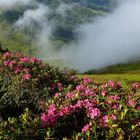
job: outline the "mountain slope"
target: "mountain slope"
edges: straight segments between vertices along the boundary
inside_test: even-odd
[[[108,12],[109,12],[112,1],[108,0],[59,0],[36,0],[42,5],[47,6],[50,10],[51,12],[46,17],[49,22],[53,22],[55,24],[53,27],[50,39],[52,42],[53,46],[59,48],[65,44],[69,43],[72,41],[77,39],[77,34],[75,33],[75,29],[81,24],[88,22],[95,17],[104,15]],[[5,48],[16,51],[24,51],[24,52],[32,54],[33,53],[35,48],[37,48],[37,44],[34,39],[36,37],[34,36],[40,29],[40,25],[35,21],[33,21],[32,30],[30,27],[28,28],[21,29],[17,27],[16,28],[12,25],[25,14],[26,10],[32,10],[36,9],[36,6],[32,5],[26,6],[19,5],[7,10],[0,8],[0,41]],[[63,13],[59,14],[57,9],[61,8],[61,5],[68,6],[64,9]]]

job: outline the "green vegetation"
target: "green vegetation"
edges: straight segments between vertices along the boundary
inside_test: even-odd
[[[0,69],[1,73],[0,78],[0,139],[3,140],[50,140],[48,139],[57,140],[67,139],[74,140],[86,139],[88,140],[95,139],[100,140],[104,139],[108,140],[112,139],[123,140],[129,139],[130,140],[140,140],[140,119],[139,121],[140,113],[140,84],[136,83],[129,85],[125,83],[110,81],[103,84],[96,83],[89,79],[88,78],[78,79],[73,72],[66,70],[60,70],[57,68],[51,66],[34,57],[29,57],[25,56],[20,53],[15,53],[8,52],[0,54]]]
[[[97,70],[92,70],[85,72],[85,75],[90,78],[97,82],[103,83],[109,81],[111,79],[115,81],[121,81],[123,80],[129,83],[136,82],[140,82],[140,62],[138,61],[134,62],[125,64],[119,64],[110,66]],[[79,77],[83,77],[81,74]]]
[[[38,0],[38,2],[42,3],[50,8],[51,12],[46,17],[48,21],[52,21],[55,25],[50,38],[54,47],[60,48],[61,47],[65,44],[69,43],[75,40],[77,40],[77,35],[75,32],[76,27],[83,23],[90,22],[90,20],[97,16],[101,16],[106,14],[109,11],[111,3],[109,0],[106,0],[106,2],[101,0],[97,2],[96,1],[80,0],[50,0]],[[35,49],[40,47],[37,44],[37,40],[35,35],[37,34],[40,29],[40,24],[39,26],[36,22],[31,26],[33,27],[28,27],[25,29],[18,29],[20,28],[14,26],[14,24],[24,13],[27,9],[34,9],[37,7],[31,6],[15,6],[14,8],[6,10],[6,9],[1,8],[0,11],[0,43],[1,41],[3,48],[7,48],[11,51],[22,52],[29,54],[34,55],[35,52],[39,50]],[[65,12],[65,16],[58,13],[56,9],[62,4],[67,4],[67,5],[72,8],[66,8]]]
[[[136,62],[132,62],[124,64],[119,64],[113,65],[106,67],[96,70],[91,70],[84,73],[88,74],[121,74],[125,73],[134,74],[140,73],[140,61],[134,61]]]
[[[100,83],[104,83],[109,81],[110,80],[116,81],[116,82],[120,81],[124,81],[128,83],[139,82],[140,82],[140,74],[131,74],[127,73],[129,74],[103,74],[99,75],[95,74],[91,75],[79,75],[79,78],[82,78],[86,76],[87,77],[91,79],[96,82]]]

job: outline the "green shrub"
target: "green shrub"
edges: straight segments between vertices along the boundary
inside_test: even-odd
[[[74,87],[78,81],[77,80],[70,71],[63,70],[59,70],[59,68],[56,68],[44,63],[36,58],[33,58],[27,57],[19,53],[15,54],[9,52],[5,52],[1,57],[1,61],[0,68],[2,73],[1,78],[2,82],[7,86],[2,85],[1,87],[0,104],[0,113],[3,117],[5,119],[9,116],[14,117],[18,116],[22,113],[23,109],[27,107],[34,111],[39,112],[38,103],[41,100],[47,100],[55,95],[53,94],[55,93],[64,90],[67,86],[71,85]],[[6,87],[4,91],[1,88]]]

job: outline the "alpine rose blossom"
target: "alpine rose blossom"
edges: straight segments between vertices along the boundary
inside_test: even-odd
[[[41,120],[44,125],[47,123],[48,119],[47,115],[44,113],[41,115]]]
[[[28,80],[32,78],[31,74],[24,74],[23,76],[23,80]]]
[[[10,62],[9,61],[5,61],[3,62],[4,66],[9,66]]]
[[[24,58],[20,58],[20,62],[25,63],[30,61],[31,60],[27,57],[22,57]]]
[[[84,133],[88,131],[90,131],[90,127],[89,124],[88,124],[84,125],[84,127],[82,129],[82,133]]]
[[[97,108],[95,108],[89,107],[88,112],[88,116],[92,119],[94,119],[100,116],[101,114],[100,110]]]
[[[12,53],[10,52],[5,52],[3,55],[3,59],[7,59],[11,57],[12,55]]]

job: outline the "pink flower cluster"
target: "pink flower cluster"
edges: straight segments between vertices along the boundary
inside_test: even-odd
[[[77,104],[66,106],[62,106],[60,109],[56,109],[56,105],[54,104],[52,104],[49,106],[48,113],[45,118],[46,118],[46,120],[42,119],[42,115],[41,118],[43,125],[48,126],[55,125],[53,124],[57,122],[57,118],[58,119],[61,117],[68,116],[72,114],[80,109],[87,109],[87,116],[93,119],[94,118],[98,118],[100,115],[101,114],[99,109],[97,108],[93,108],[96,104],[96,100],[94,99],[91,100],[93,101],[89,101],[88,99],[84,100],[81,100],[76,103]],[[43,115],[44,117],[44,112]]]
[[[86,84],[84,85],[92,83],[92,80],[86,77],[84,77],[83,79],[83,83]]]
[[[128,106],[135,107],[137,103],[133,100],[133,96],[129,96],[128,99]]]
[[[57,110],[55,105],[53,104],[51,105],[50,106],[48,110],[48,114],[43,113],[41,116],[41,120],[43,124],[43,126],[52,126],[56,123],[59,116],[59,114]]]
[[[110,122],[108,121],[113,121],[117,119],[116,115],[112,114],[110,115],[106,115],[101,118],[103,119],[100,119],[100,125],[103,126],[108,126],[106,125]]]
[[[89,124],[85,124],[83,128],[82,129],[82,133],[84,133],[91,130],[91,129]]]
[[[140,84],[136,82],[132,84],[132,86],[135,90],[136,89],[140,88]]]
[[[24,55],[18,54],[20,55],[16,54],[14,56],[14,54],[10,52],[7,52],[2,55],[3,61],[3,63],[4,67],[8,68],[14,72],[14,74],[18,74],[22,73],[23,75],[22,80],[28,80],[32,78],[31,71],[27,66],[32,63],[41,64],[41,61],[34,57],[32,58],[22,56]]]
[[[101,113],[99,109],[98,108],[94,108],[90,107],[88,109],[88,116],[92,119],[96,119],[94,118],[100,117]]]
[[[51,89],[54,90],[57,88],[60,90],[58,91],[63,91],[64,87],[63,86],[61,83],[52,83],[51,85]]]
[[[2,57],[4,60],[10,58],[13,54],[10,52],[5,52]]]
[[[110,95],[108,98],[107,102],[106,100],[107,104],[111,105],[112,109],[120,109],[120,105],[117,101],[121,100],[119,99],[121,98],[117,95]]]

